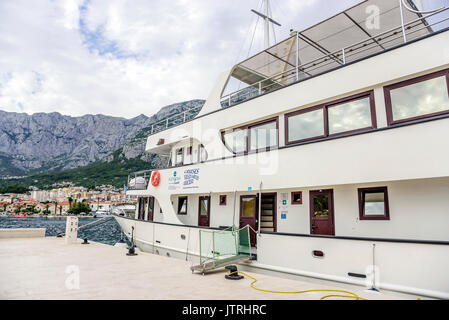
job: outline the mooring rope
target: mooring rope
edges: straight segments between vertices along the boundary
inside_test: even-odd
[[[100,222],[104,223],[110,220],[107,220],[112,218],[114,217],[108,216],[106,217],[104,217],[98,220],[96,220],[92,222],[86,224],[79,227],[78,226],[78,230],[80,230],[88,226],[99,223]],[[65,232],[62,232],[57,234],[58,237],[61,237],[65,235]]]

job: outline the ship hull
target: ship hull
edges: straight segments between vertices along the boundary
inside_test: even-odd
[[[443,299],[449,299],[447,289],[449,278],[446,272],[449,266],[445,259],[449,254],[449,246],[444,243],[433,243],[379,239],[341,237],[305,236],[295,236],[284,234],[262,233],[257,235],[257,260],[242,264],[243,267],[253,270],[261,269],[278,273],[340,282],[382,290],[396,291],[419,296]],[[199,230],[211,230],[211,229],[144,221],[114,215],[128,239],[144,252],[185,260],[194,265],[199,263]],[[317,250],[324,252],[326,256],[321,258],[314,257],[312,253]]]

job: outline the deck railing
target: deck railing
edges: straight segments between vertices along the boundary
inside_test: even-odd
[[[393,48],[412,40],[416,40],[424,37],[418,33],[424,29],[430,30],[430,34],[437,32],[431,28],[449,20],[449,17],[440,14],[449,11],[449,6],[422,16],[416,19],[398,26],[389,30],[363,40],[312,60],[305,63],[299,64],[270,78],[267,78],[249,85],[243,88],[226,95],[221,98],[221,107],[226,108],[231,106],[272,91],[280,87],[284,87],[296,82],[324,73],[353,62],[361,60],[373,54],[373,48],[382,48],[382,51]],[[296,41],[300,41],[300,33],[296,33]],[[434,18],[433,21],[429,22],[430,17]],[[445,26],[444,30],[449,29]]]
[[[150,181],[152,170],[146,170],[142,171],[136,172],[129,174],[128,177],[127,190],[146,190]]]
[[[152,124],[149,130],[149,135],[151,135],[165,130],[169,128],[186,122],[192,120],[200,111],[203,105],[195,107],[186,110],[181,113],[176,114],[156,122]]]

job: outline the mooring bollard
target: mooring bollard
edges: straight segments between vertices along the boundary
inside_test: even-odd
[[[67,219],[66,223],[65,242],[67,244],[72,244],[77,242],[78,224],[78,217],[74,217],[70,216]]]

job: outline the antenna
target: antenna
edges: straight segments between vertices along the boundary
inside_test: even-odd
[[[263,18],[265,23],[264,30],[264,49],[267,49],[270,45],[270,34],[269,30],[270,24],[271,23],[278,26],[281,26],[281,24],[274,20],[270,17],[269,2],[269,0],[263,0],[264,4],[263,8],[265,12],[265,14],[259,12],[253,9],[251,11],[257,15]]]

